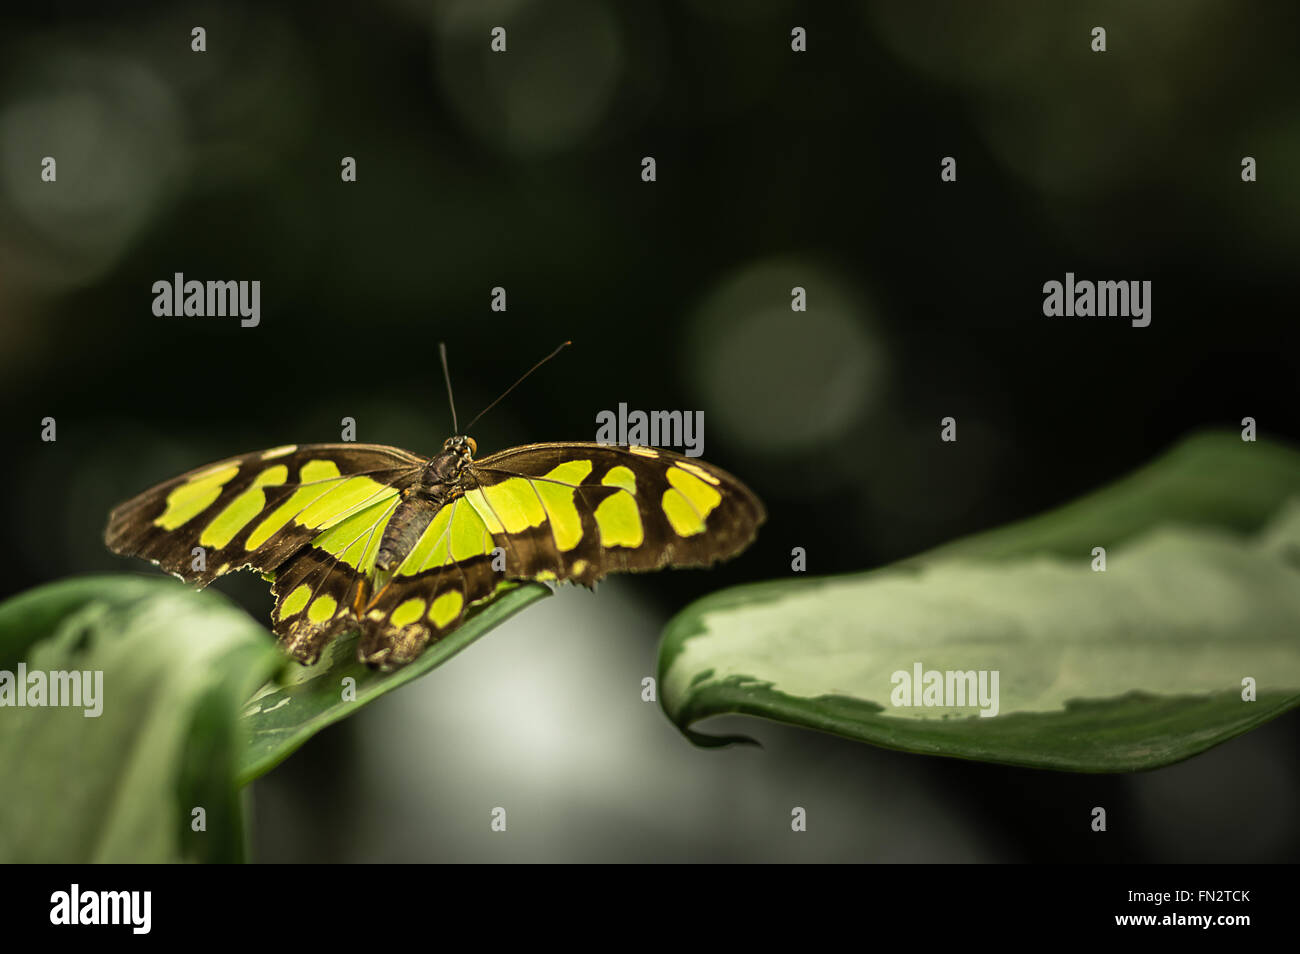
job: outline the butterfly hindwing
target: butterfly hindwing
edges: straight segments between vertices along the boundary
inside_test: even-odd
[[[413,576],[395,575],[372,598],[361,622],[360,657],[369,663],[389,668],[406,664],[417,657],[427,645],[441,638],[457,627],[474,604],[491,596],[505,581],[501,574],[494,571],[488,558],[478,557],[435,570],[426,570]]]
[[[370,663],[388,667],[402,664],[418,656],[425,646],[455,628],[472,605],[491,596],[506,577],[494,567],[493,549],[498,545],[485,522],[463,496],[457,496],[439,508],[431,508],[431,518],[410,551],[387,578],[379,581],[363,615],[359,655]]]
[[[386,526],[402,499],[395,493],[360,509],[319,532],[303,547],[281,564],[274,575],[272,591],[276,598],[273,615],[273,629],[289,653],[302,662],[311,663],[317,659],[323,646],[334,637],[359,628],[359,617],[370,597],[376,554]]]

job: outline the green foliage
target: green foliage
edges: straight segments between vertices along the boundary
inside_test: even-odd
[[[233,861],[242,859],[244,836],[239,787],[279,762],[316,732],[385,693],[428,672],[525,605],[550,593],[540,584],[511,587],[410,666],[392,673],[372,672],[355,661],[355,637],[338,642],[321,662],[308,669],[289,662],[276,648],[269,633],[214,591],[197,591],[168,579],[120,576],[76,579],[42,587],[0,604],[0,670],[102,672],[102,713],[89,719],[80,707],[0,708],[0,803],[5,806],[0,833],[0,861],[99,862]],[[195,808],[204,809],[204,831],[192,830]],[[355,698],[343,700],[344,678],[354,679]]]
[[[1273,444],[1243,444],[1233,435],[1202,435],[1123,481],[1047,515],[973,537],[881,570],[836,578],[794,579],[720,592],[687,608],[669,626],[659,657],[661,696],[667,714],[691,737],[706,745],[736,740],[698,734],[691,725],[715,714],[746,713],[910,751],[1077,771],[1120,771],[1154,767],[1188,757],[1293,708],[1300,696],[1300,453]],[[244,838],[239,788],[280,762],[317,731],[437,666],[549,590],[538,584],[511,585],[410,666],[392,673],[372,672],[354,661],[355,637],[339,642],[312,668],[288,663],[265,630],[221,596],[164,579],[122,576],[74,579],[36,589],[0,604],[0,670],[103,672],[102,713],[89,719],[79,707],[0,708],[0,861],[225,861],[242,859]],[[1000,675],[998,715],[891,705],[891,674],[919,663],[927,670],[997,670]],[[1106,572],[1091,569],[1094,546],[1107,549]],[[1242,700],[1242,679],[1257,681],[1257,701]],[[194,809],[204,809],[205,831],[193,831]]]
[[[882,570],[846,576],[773,582],[716,593],[687,608],[668,625],[660,656],[661,700],[670,718],[701,745],[740,740],[699,735],[689,726],[710,716],[737,712],[810,727],[892,748],[1045,768],[1095,772],[1147,769],[1183,759],[1275,717],[1300,701],[1300,453],[1277,445],[1243,442],[1234,433],[1194,436],[1148,468],[1058,511],[955,543]],[[999,671],[999,714],[981,717],[976,710],[892,705],[893,672],[911,672],[918,661],[924,670]],[[1094,572],[1092,548],[1107,550],[1106,572]],[[1242,679],[1257,681],[1258,700],[1243,701]]]
[[[15,673],[22,662],[29,671],[102,671],[102,712],[93,718],[81,707],[0,708],[0,796],[4,821],[0,828],[0,860],[8,862],[143,862],[240,860],[243,852],[242,812],[235,774],[241,742],[234,727],[241,702],[282,663],[262,628],[217,594],[193,592],[175,581],[121,576],[74,579],[39,588],[0,604],[0,668]],[[195,808],[203,808],[205,831],[192,830]]]

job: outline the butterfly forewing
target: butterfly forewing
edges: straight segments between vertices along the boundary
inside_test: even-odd
[[[471,472],[477,487],[465,494],[505,550],[507,574],[528,578],[549,576],[589,584],[610,572],[654,570],[665,566],[706,566],[733,556],[751,542],[766,515],[761,503],[744,485],[722,469],[670,451],[652,448],[559,443],[527,445],[487,457],[475,464]]]
[[[159,485],[122,504],[112,512],[105,534],[106,545],[115,553],[145,558],[187,581],[205,585],[226,572],[246,567],[270,573],[323,530],[396,493],[417,479],[423,459],[391,447],[361,444],[314,444],[254,452],[200,468]]]

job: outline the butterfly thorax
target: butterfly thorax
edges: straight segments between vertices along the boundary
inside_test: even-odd
[[[419,480],[402,491],[402,498],[386,526],[376,555],[375,568],[382,572],[394,572],[417,543],[443,505],[462,492],[466,469],[472,459],[473,443],[470,438],[454,437],[445,442],[443,451],[431,458],[423,468]]]

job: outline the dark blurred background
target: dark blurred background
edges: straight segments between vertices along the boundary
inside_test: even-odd
[[[593,438],[600,409],[703,409],[706,458],[743,477],[767,503],[771,519],[750,552],[713,572],[663,573],[560,594],[522,614],[433,674],[325,732],[253,788],[256,860],[1293,860],[1300,856],[1296,713],[1184,764],[1135,776],[1070,776],[893,753],[817,734],[736,720],[765,750],[694,750],[639,693],[664,622],[693,598],[726,585],[788,574],[791,546],[805,546],[811,574],[863,570],[1060,504],[1149,460],[1191,430],[1257,418],[1262,437],[1298,441],[1295,259],[1300,252],[1300,47],[1293,2],[892,3],[393,0],[371,4],[53,4],[5,11],[0,39],[0,385],[5,411],[3,593],[75,573],[143,570],[102,550],[109,507],[167,476],[249,449],[339,439],[341,417],[355,417],[358,439],[433,453],[450,430],[435,344],[447,340],[462,421],[564,338],[575,344],[483,420],[475,435],[483,452],[532,441]],[[1152,323],[1042,317],[1042,285],[1070,271],[1080,278],[1152,280]],[[180,271],[189,278],[261,280],[261,323],[153,316],[151,285]],[[261,581],[234,577],[217,585],[263,619],[271,605]],[[1108,807],[1109,833],[1087,830],[1092,805]],[[789,832],[791,805],[809,809],[809,832]],[[958,444],[939,442],[939,420],[958,418]],[[508,809],[509,835],[489,832],[490,810]],[[506,27],[508,53],[489,51],[491,27]],[[808,312],[790,312],[791,286],[807,288]],[[941,157],[957,158],[958,182],[939,181]],[[1258,160],[1258,183],[1241,182],[1242,156]],[[40,181],[41,157],[57,158],[57,183]],[[357,182],[340,182],[341,157],[356,157]],[[808,52],[790,51],[792,27],[807,28]],[[508,312],[489,310],[492,287],[506,287]],[[40,442],[43,417],[57,418],[58,442]],[[1108,52],[1090,51],[1092,27],[1106,27]],[[191,27],[206,28],[207,53],[191,52]],[[641,157],[656,158],[658,181],[641,181]]]

